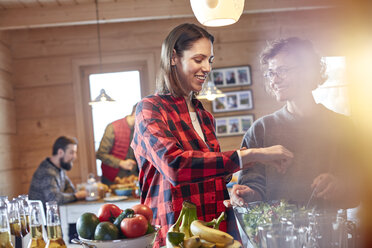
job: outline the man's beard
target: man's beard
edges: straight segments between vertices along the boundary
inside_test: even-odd
[[[67,163],[63,161],[63,158],[60,158],[60,167],[65,170],[67,171],[71,170],[72,166],[72,162]]]

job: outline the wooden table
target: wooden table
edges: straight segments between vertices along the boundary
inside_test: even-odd
[[[77,222],[78,218],[85,212],[89,212],[97,214],[99,209],[103,204],[108,203],[112,203],[118,206],[119,208],[124,209],[129,208],[135,205],[140,203],[140,198],[131,198],[122,201],[112,202],[107,202],[103,200],[91,201],[78,201],[59,206],[61,222],[61,224],[64,240],[67,244],[69,243],[68,236],[68,232],[69,224],[73,224]]]

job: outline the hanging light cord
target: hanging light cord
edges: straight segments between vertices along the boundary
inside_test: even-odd
[[[99,23],[99,15],[98,4],[98,0],[95,0],[96,14],[96,21],[97,31],[98,45],[99,61],[99,68],[101,74],[102,72],[102,60],[101,43],[101,39]]]

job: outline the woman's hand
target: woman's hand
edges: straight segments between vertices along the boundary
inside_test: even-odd
[[[243,170],[252,166],[254,162],[258,162],[267,165],[274,166],[279,173],[285,173],[288,167],[292,162],[293,157],[293,153],[288,150],[284,147],[280,145],[277,145],[264,148],[259,148],[243,149],[239,151],[241,155],[243,164]]]
[[[230,198],[229,202],[224,202],[225,206],[229,207],[232,206],[242,206],[247,203],[261,200],[261,196],[255,191],[249,187],[245,185],[234,184],[232,189],[230,193]]]

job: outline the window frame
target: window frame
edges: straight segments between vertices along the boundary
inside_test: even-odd
[[[155,55],[151,54],[120,54],[109,56],[105,56],[102,65],[102,69],[100,69],[98,57],[82,58],[73,59],[73,69],[74,83],[73,81],[74,92],[75,110],[77,137],[79,142],[78,145],[78,158],[77,163],[80,170],[80,181],[85,181],[88,174],[93,173],[97,176],[93,129],[92,110],[88,103],[91,100],[89,86],[89,75],[94,74],[124,71],[129,71],[138,70],[140,74],[141,97],[148,95],[155,90],[155,84],[149,84],[151,78],[155,79]]]

